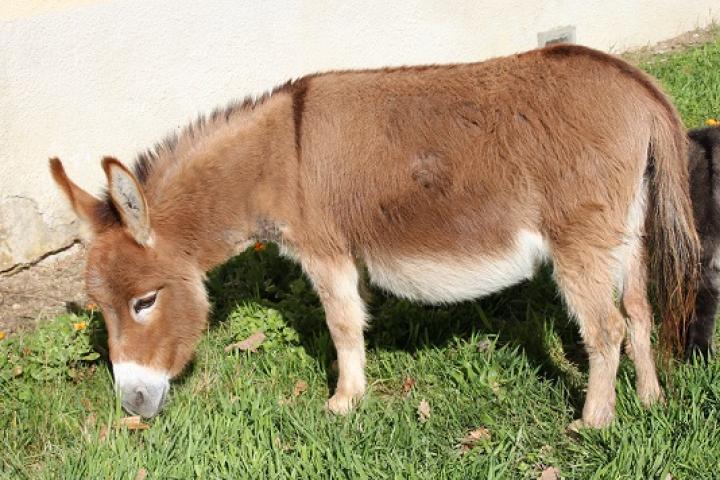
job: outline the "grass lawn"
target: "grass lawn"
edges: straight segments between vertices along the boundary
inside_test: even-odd
[[[356,411],[343,419],[326,413],[323,406],[335,381],[334,353],[317,299],[297,267],[279,258],[273,247],[261,252],[249,251],[210,274],[208,285],[216,311],[192,367],[173,385],[169,406],[144,429],[130,429],[118,423],[124,415],[114,398],[101,318],[93,312],[58,317],[27,336],[0,340],[0,478],[10,478],[192,478],[538,478],[544,469],[556,466],[562,478],[720,478],[720,359],[705,365],[677,364],[672,379],[662,374],[668,404],[649,410],[642,409],[634,392],[634,370],[625,358],[618,379],[617,421],[608,429],[569,435],[564,429],[581,412],[587,368],[575,326],[567,319],[547,269],[529,282],[483,300],[444,308],[420,306],[373,292],[371,328],[367,335],[369,393]],[[720,116],[720,44],[720,40],[676,55],[651,57],[643,64],[672,94],[689,127],[701,126],[706,118]],[[256,352],[225,352],[224,347],[262,328],[268,337]]]

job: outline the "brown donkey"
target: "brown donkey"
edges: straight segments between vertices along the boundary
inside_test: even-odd
[[[133,173],[112,157],[102,161],[108,182],[107,199],[94,198],[68,179],[59,160],[51,160],[52,173],[80,218],[89,224],[91,235],[86,274],[87,290],[105,314],[116,386],[126,409],[149,417],[164,404],[169,380],[186,366],[206,325],[209,305],[203,285],[203,273],[259,240],[273,241],[301,264],[321,299],[338,358],[339,380],[327,407],[336,413],[346,412],[365,391],[363,330],[368,316],[358,291],[358,270],[366,266],[371,282],[400,296],[430,303],[455,302],[479,297],[529,278],[539,263],[551,260],[557,284],[572,316],[577,320],[590,359],[590,376],[583,418],[588,426],[606,426],[614,416],[616,370],[624,335],[637,369],[637,392],[645,405],[662,398],[650,346],[651,313],[646,294],[647,267],[658,288],[658,300],[670,345],[682,345],[683,323],[693,302],[699,248],[689,203],[685,133],[673,106],[644,73],[614,57],[582,47],[562,45],[480,63],[336,72],[308,76],[289,83],[257,100],[236,104],[199,121],[139,158]],[[620,294],[622,313],[613,298]]]

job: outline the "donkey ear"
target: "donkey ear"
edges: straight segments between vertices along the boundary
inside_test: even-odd
[[[69,179],[65,171],[61,161],[57,158],[51,158],[49,161],[50,170],[53,178],[65,195],[74,211],[82,222],[90,226],[93,232],[97,233],[103,229],[104,225],[99,213],[102,202],[97,198],[82,189]]]
[[[140,184],[132,173],[116,159],[111,157],[104,157],[102,165],[107,177],[109,193],[113,203],[120,214],[123,223],[137,243],[144,246],[151,241],[151,228],[147,203]]]

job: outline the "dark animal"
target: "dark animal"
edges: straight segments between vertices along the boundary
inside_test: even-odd
[[[720,127],[708,127],[689,131],[689,160],[691,195],[696,227],[702,245],[701,264],[702,274],[696,301],[695,313],[690,323],[687,339],[686,355],[690,357],[697,354],[706,357],[712,352],[715,321],[720,293]]]

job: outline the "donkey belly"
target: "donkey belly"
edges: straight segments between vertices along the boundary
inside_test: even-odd
[[[401,297],[431,303],[444,303],[461,301],[480,297],[497,291],[532,277],[539,263],[548,257],[547,244],[538,232],[520,230],[507,250],[493,253],[479,252],[473,254],[455,255],[451,252],[429,252],[425,255],[419,255],[407,257],[394,256],[390,253],[364,258],[372,283]]]

